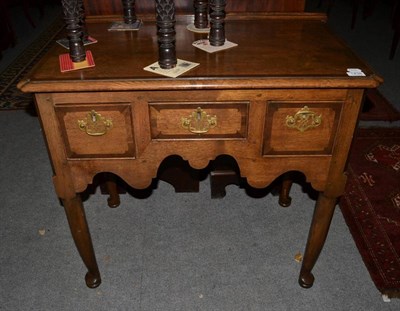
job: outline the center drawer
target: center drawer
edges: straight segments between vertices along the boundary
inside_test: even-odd
[[[169,139],[202,139],[206,138],[211,139],[242,139],[247,137],[248,117],[248,110],[249,102],[222,102],[174,102],[170,103],[160,102],[149,102],[149,110],[151,126],[151,137],[158,140]]]

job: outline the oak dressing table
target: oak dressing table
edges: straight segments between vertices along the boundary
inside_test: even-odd
[[[228,154],[236,160],[242,177],[253,187],[264,187],[283,174],[290,171],[302,171],[313,188],[320,192],[316,205],[298,282],[304,287],[312,287],[314,280],[312,270],[325,241],[337,199],[343,192],[346,181],[345,166],[365,88],[376,88],[383,81],[327,28],[323,14],[235,14],[226,18],[226,38],[238,43],[238,47],[214,54],[208,54],[193,47],[191,43],[205,36],[187,31],[186,26],[192,20],[192,16],[177,16],[176,31],[176,51],[178,58],[200,63],[198,67],[175,79],[159,76],[142,69],[157,60],[158,52],[155,21],[145,19],[140,32],[107,32],[109,22],[104,19],[87,23],[88,32],[99,41],[88,48],[93,52],[96,64],[94,68],[64,73],[59,70],[58,55],[66,52],[61,46],[54,46],[19,85],[21,91],[34,93],[38,112],[42,125],[54,171],[53,179],[56,193],[62,200],[74,241],[87,269],[86,284],[93,288],[100,285],[101,280],[80,194],[100,171],[114,173],[134,188],[145,188],[152,182],[162,161],[172,155],[179,155],[194,168],[203,168],[219,155]],[[365,76],[352,77],[347,74],[348,68],[358,68]]]

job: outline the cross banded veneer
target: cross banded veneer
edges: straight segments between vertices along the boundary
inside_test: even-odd
[[[236,161],[241,174],[252,187],[264,187],[286,172],[300,171],[319,193],[310,229],[299,278],[300,286],[311,287],[314,281],[312,270],[323,247],[337,199],[343,192],[346,181],[345,166],[362,99],[365,89],[378,87],[382,80],[328,29],[323,15],[315,14],[243,14],[227,15],[225,22],[226,37],[238,43],[238,47],[211,55],[195,49],[191,43],[206,36],[186,30],[188,22],[193,23],[193,16],[180,16],[176,18],[176,54],[184,59],[200,63],[198,67],[175,79],[161,77],[142,69],[158,59],[157,20],[147,20],[138,32],[133,36],[107,31],[108,21],[94,20],[87,24],[88,32],[99,41],[90,48],[97,61],[96,68],[60,74],[57,56],[63,52],[62,47],[54,46],[19,86],[22,91],[34,93],[38,112],[42,125],[54,171],[54,187],[63,203],[74,241],[87,269],[86,283],[90,288],[100,285],[101,279],[80,196],[96,175],[104,171],[117,175],[134,188],[146,188],[157,175],[158,168],[164,159],[172,155],[179,155],[194,168],[203,168],[220,155],[229,155]],[[348,68],[358,68],[364,75],[348,76]]]

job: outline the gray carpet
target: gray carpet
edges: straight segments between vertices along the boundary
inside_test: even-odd
[[[277,198],[269,194],[261,198],[253,198],[236,186],[228,186],[226,198],[219,200],[210,200],[209,179],[202,181],[199,193],[177,194],[169,184],[161,182],[149,197],[144,199],[123,195],[121,206],[116,209],[107,208],[105,197],[97,193],[84,202],[103,282],[98,289],[88,289],[84,282],[85,269],[72,241],[63,210],[55,194],[51,180],[52,173],[38,119],[20,111],[0,112],[0,199],[0,310],[138,310],[143,311],[208,310],[400,310],[400,299],[394,299],[385,303],[375,287],[362,261],[339,209],[335,213],[325,247],[314,270],[316,280],[312,289],[302,289],[297,282],[300,265],[294,259],[296,253],[303,252],[313,209],[315,203],[299,185],[294,185],[292,207],[284,209],[277,205]],[[372,36],[379,41],[380,51],[362,55],[372,66],[386,78],[387,89],[381,89],[392,102],[399,104],[398,74],[400,49],[394,61],[387,62],[389,29],[384,35]],[[351,10],[344,1],[338,1],[332,12],[332,19],[336,12]],[[363,22],[360,18],[355,31],[369,31],[369,19]],[[342,18],[347,23],[341,26],[332,22],[334,28],[342,28],[347,34],[350,20],[347,15]],[[350,42],[356,45],[356,38]]]

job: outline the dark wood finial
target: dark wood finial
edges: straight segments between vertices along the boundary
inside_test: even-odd
[[[208,0],[194,0],[194,23],[195,27],[199,29],[203,29],[208,27],[208,10],[209,8],[208,4]]]
[[[226,39],[225,36],[225,17],[226,15],[225,10],[226,4],[226,0],[210,0],[210,7],[211,11],[210,18],[210,26],[211,26],[209,38],[210,44],[213,46],[220,46],[224,45]]]
[[[78,6],[79,4],[80,20],[80,24],[82,28],[83,36],[83,42],[88,39],[89,36],[86,25],[86,17],[85,13],[84,4],[82,0],[80,0]]]
[[[69,52],[72,62],[80,62],[86,60],[86,54],[83,42],[83,34],[81,20],[81,16],[82,0],[62,0],[62,5],[64,14],[64,18],[66,22],[67,35],[69,42]]]
[[[156,4],[156,16],[157,30],[159,49],[159,64],[161,68],[166,69],[170,69],[175,67],[177,63],[176,51],[175,46],[176,37],[175,26],[175,9],[174,0],[155,0]]]
[[[123,16],[125,24],[134,24],[137,20],[136,14],[135,11],[135,0],[122,0],[123,10],[123,11],[124,16]]]

